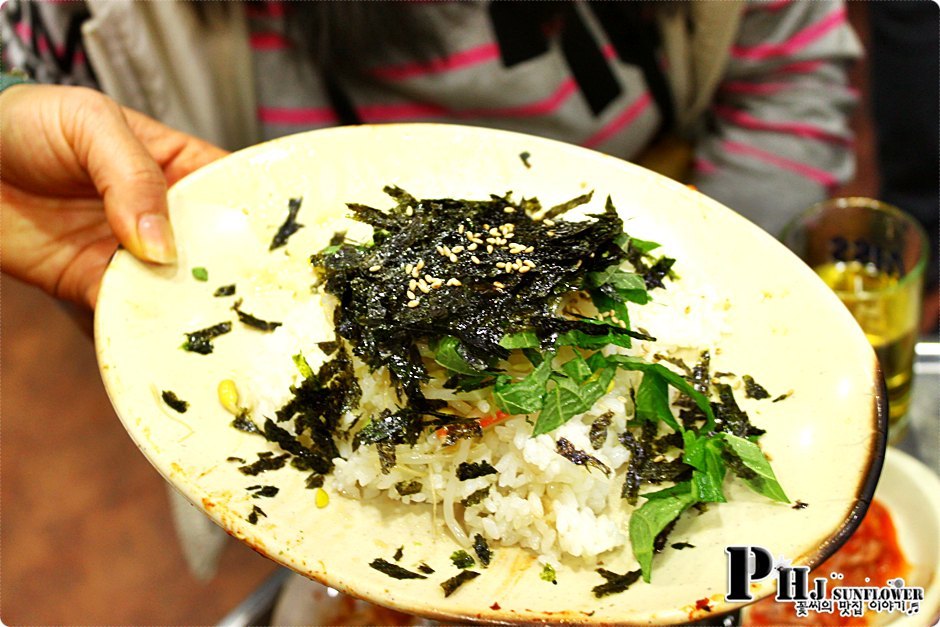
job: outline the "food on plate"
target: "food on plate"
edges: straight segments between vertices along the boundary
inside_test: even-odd
[[[910,567],[899,544],[895,527],[888,509],[876,499],[872,502],[866,515],[852,536],[838,551],[811,573],[811,577],[828,577],[831,597],[833,588],[842,586],[865,587],[883,587],[891,580],[907,577]],[[867,610],[865,616],[842,616],[838,610],[831,613],[813,612],[804,617],[797,617],[794,603],[776,602],[773,597],[768,597],[747,608],[746,625],[816,625],[821,627],[834,626],[864,626],[882,624],[898,614],[880,614]],[[832,574],[843,575],[835,580]]]
[[[338,231],[327,246],[310,258],[317,295],[276,323],[246,315],[240,299],[233,307],[242,323],[271,334],[273,345],[292,347],[283,376],[269,372],[246,373],[242,383],[256,402],[238,412],[233,426],[266,439],[281,450],[261,452],[257,461],[239,463],[249,476],[288,464],[308,474],[308,486],[362,499],[389,499],[433,508],[436,522],[463,547],[457,576],[441,576],[445,596],[484,572],[502,546],[521,546],[540,556],[545,581],[558,584],[552,564],[570,558],[597,570],[596,597],[623,591],[639,579],[651,582],[654,560],[682,513],[725,501],[724,485],[730,474],[770,500],[789,502],[757,442],[764,431],[752,424],[739,403],[781,401],[785,396],[768,392],[753,376],[711,371],[711,355],[720,350],[724,302],[717,295],[681,285],[681,264],[661,252],[659,244],[629,236],[610,198],[601,212],[584,212],[592,193],[546,208],[537,199],[495,195],[486,200],[418,199],[396,187],[385,188],[395,204],[388,211],[350,202],[352,217],[372,228],[369,237],[356,239]],[[406,558],[400,565],[378,555],[371,566],[394,578],[425,577]],[[639,567],[624,574],[598,567],[606,553],[631,550]],[[291,199],[288,220],[275,233],[272,250],[298,229],[299,199]],[[186,335],[198,349],[220,335],[209,329]]]

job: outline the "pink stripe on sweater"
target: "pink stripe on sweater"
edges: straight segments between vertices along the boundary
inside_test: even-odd
[[[534,102],[510,107],[452,110],[438,105],[417,103],[360,105],[356,109],[364,122],[385,122],[417,118],[440,117],[451,117],[460,119],[494,117],[533,117],[550,114],[564,104],[578,90],[574,80],[569,78],[563,81],[557,89],[547,97]],[[302,125],[335,123],[337,119],[331,108],[285,108],[263,107],[258,109],[258,119],[265,123],[288,125]]]
[[[294,108],[258,107],[258,120],[266,124],[297,125],[334,124],[339,120],[330,107],[316,108]]]
[[[846,10],[841,6],[817,22],[796,33],[789,39],[783,42],[777,43],[759,44],[747,47],[741,46],[733,46],[732,51],[733,58],[756,61],[774,57],[786,56],[796,53],[839,26],[846,22]]]
[[[52,52],[56,57],[61,59],[65,57],[65,45],[61,44],[52,49],[48,41],[45,36],[40,36],[36,44],[38,49],[35,51],[40,55]],[[18,22],[15,26],[15,33],[22,41],[29,45],[32,40],[32,29],[26,22]],[[79,65],[86,63],[86,57],[83,51],[79,49],[75,53],[72,60],[74,64]]]
[[[694,159],[693,166],[694,170],[699,173],[705,175],[711,175],[716,174],[719,170],[718,166],[711,161],[701,157],[697,157]]]
[[[280,33],[274,32],[261,32],[250,34],[250,45],[252,49],[257,50],[265,51],[286,49],[291,47],[290,41]]]
[[[488,62],[499,58],[499,46],[495,43],[489,43],[467,50],[461,51],[449,56],[424,62],[407,63],[376,68],[369,72],[376,77],[388,80],[400,80],[461,69]]]
[[[746,81],[729,81],[720,86],[720,91],[726,93],[746,95],[771,95],[779,92],[783,90],[793,88],[795,84],[786,82],[772,83],[754,83]]]
[[[286,11],[283,3],[278,1],[265,1],[260,3],[256,3],[252,2],[246,3],[246,14],[250,17],[255,18],[282,17]]]
[[[772,74],[807,74],[815,72],[823,65],[823,61],[801,61],[788,64],[772,69]]]
[[[853,144],[852,140],[844,136],[835,134],[813,125],[800,122],[773,122],[756,117],[744,111],[723,105],[717,105],[712,108],[718,117],[738,126],[752,130],[776,132],[799,136],[799,137],[817,140],[849,146]]]
[[[606,126],[601,129],[596,133],[582,142],[583,146],[591,148],[595,147],[601,144],[617,133],[626,128],[640,116],[651,104],[652,98],[649,92],[646,92],[630,105]]]
[[[767,152],[749,145],[725,139],[721,144],[724,150],[729,153],[753,158],[778,168],[798,175],[831,189],[838,185],[838,180],[829,172]]]

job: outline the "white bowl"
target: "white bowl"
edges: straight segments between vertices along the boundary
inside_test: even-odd
[[[408,612],[443,618],[506,621],[678,623],[709,614],[695,603],[707,598],[713,613],[733,608],[725,602],[725,546],[756,543],[803,564],[817,565],[845,539],[865,510],[880,469],[884,447],[885,399],[873,351],[846,309],[808,267],[766,233],[718,203],[671,180],[609,156],[554,141],[488,129],[441,125],[347,126],[292,136],[238,152],[181,180],[169,193],[171,218],[178,240],[179,264],[174,267],[152,267],[119,251],[105,275],[97,308],[96,339],[102,378],[117,412],[138,446],[168,481],[233,535],[276,561],[339,590]],[[729,502],[682,521],[674,533],[697,548],[657,555],[653,584],[637,584],[620,594],[595,600],[590,589],[602,581],[592,569],[562,563],[556,587],[541,580],[538,556],[522,549],[500,549],[483,575],[445,599],[436,581],[395,581],[367,566],[404,544],[414,562],[423,560],[442,573],[457,546],[447,534],[433,531],[429,508],[350,500],[334,493],[328,507],[317,510],[300,474],[289,467],[264,475],[264,484],[276,484],[282,492],[263,503],[267,517],[251,525],[246,520],[255,502],[244,490],[254,479],[241,475],[227,457],[251,458],[268,444],[234,429],[216,397],[217,382],[248,370],[267,335],[239,328],[217,342],[215,353],[205,356],[180,351],[183,334],[232,317],[229,299],[211,298],[214,287],[231,282],[264,298],[263,318],[280,319],[300,301],[310,300],[308,256],[321,248],[336,228],[347,225],[344,202],[389,206],[381,187],[395,183],[418,197],[486,198],[496,192],[539,197],[547,207],[594,188],[593,210],[610,195],[633,236],[659,241],[676,256],[681,281],[727,297],[729,333],[713,367],[752,375],[770,390],[795,392],[782,403],[742,402],[756,425],[768,431],[760,442],[789,498],[810,504],[801,510],[774,503],[735,485],[728,486]],[[306,225],[278,252],[267,251],[272,234],[284,220],[288,198],[303,196],[300,221]],[[159,400],[159,390],[173,390],[192,404],[188,414],[175,414]],[[605,568],[622,572],[636,567],[631,554],[625,552],[605,558]],[[210,283],[195,281],[189,271],[198,265],[209,269]],[[531,170],[519,157],[530,152]],[[755,594],[770,592],[762,583]]]

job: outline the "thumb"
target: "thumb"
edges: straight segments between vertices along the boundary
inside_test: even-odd
[[[103,199],[105,212],[109,225],[120,243],[138,258],[158,263],[173,263],[176,258],[175,244],[167,213],[167,183],[163,172],[145,147],[132,131],[120,107],[111,99],[90,90],[81,94],[77,106],[68,108],[63,129],[75,155]]]

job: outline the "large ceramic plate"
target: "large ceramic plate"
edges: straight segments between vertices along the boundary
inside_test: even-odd
[[[101,373],[113,404],[135,442],[165,478],[229,532],[277,562],[348,593],[410,612],[439,617],[511,621],[676,623],[726,609],[726,545],[760,545],[799,564],[816,565],[841,543],[864,513],[880,468],[884,449],[884,398],[874,354],[845,308],[803,264],[768,235],[720,204],[679,184],[615,158],[557,142],[493,130],[445,125],[352,126],[292,136],[238,152],[184,179],[170,191],[170,211],[180,250],[177,267],[151,267],[119,251],[105,275],[97,311],[96,334]],[[789,497],[809,505],[802,509],[773,503],[742,488],[730,487],[730,502],[682,520],[674,533],[696,547],[657,555],[652,584],[638,583],[623,593],[596,600],[590,590],[601,581],[593,569],[564,563],[557,570],[558,586],[541,581],[539,556],[523,550],[501,549],[483,575],[445,599],[435,579],[397,582],[367,565],[405,545],[412,565],[424,560],[444,574],[457,544],[433,526],[431,509],[358,501],[332,493],[328,507],[317,509],[300,473],[289,467],[264,475],[263,483],[278,485],[280,494],[262,503],[267,517],[248,523],[254,501],[245,488],[258,480],[241,474],[227,457],[251,459],[270,444],[234,429],[215,392],[219,381],[257,371],[268,335],[242,327],[216,342],[216,351],[206,356],[180,351],[183,334],[232,317],[231,300],[211,296],[217,286],[234,282],[260,318],[281,319],[301,303],[311,303],[308,255],[322,248],[335,230],[346,227],[345,202],[390,206],[381,189],[392,182],[419,197],[483,198],[510,190],[554,204],[594,188],[596,208],[610,195],[633,236],[658,241],[675,256],[682,283],[727,299],[727,332],[714,368],[751,374],[772,392],[794,391],[784,402],[744,403],[754,423],[768,431],[761,443]],[[268,251],[273,234],[285,218],[288,198],[304,197],[299,221],[305,225],[282,250]],[[160,390],[172,390],[190,402],[189,412],[177,415],[159,400]],[[605,567],[620,572],[636,567],[628,551],[604,558]],[[209,282],[194,280],[192,267],[208,268]],[[754,587],[757,595],[770,591],[770,580]],[[522,152],[530,153],[528,169],[519,157]]]

